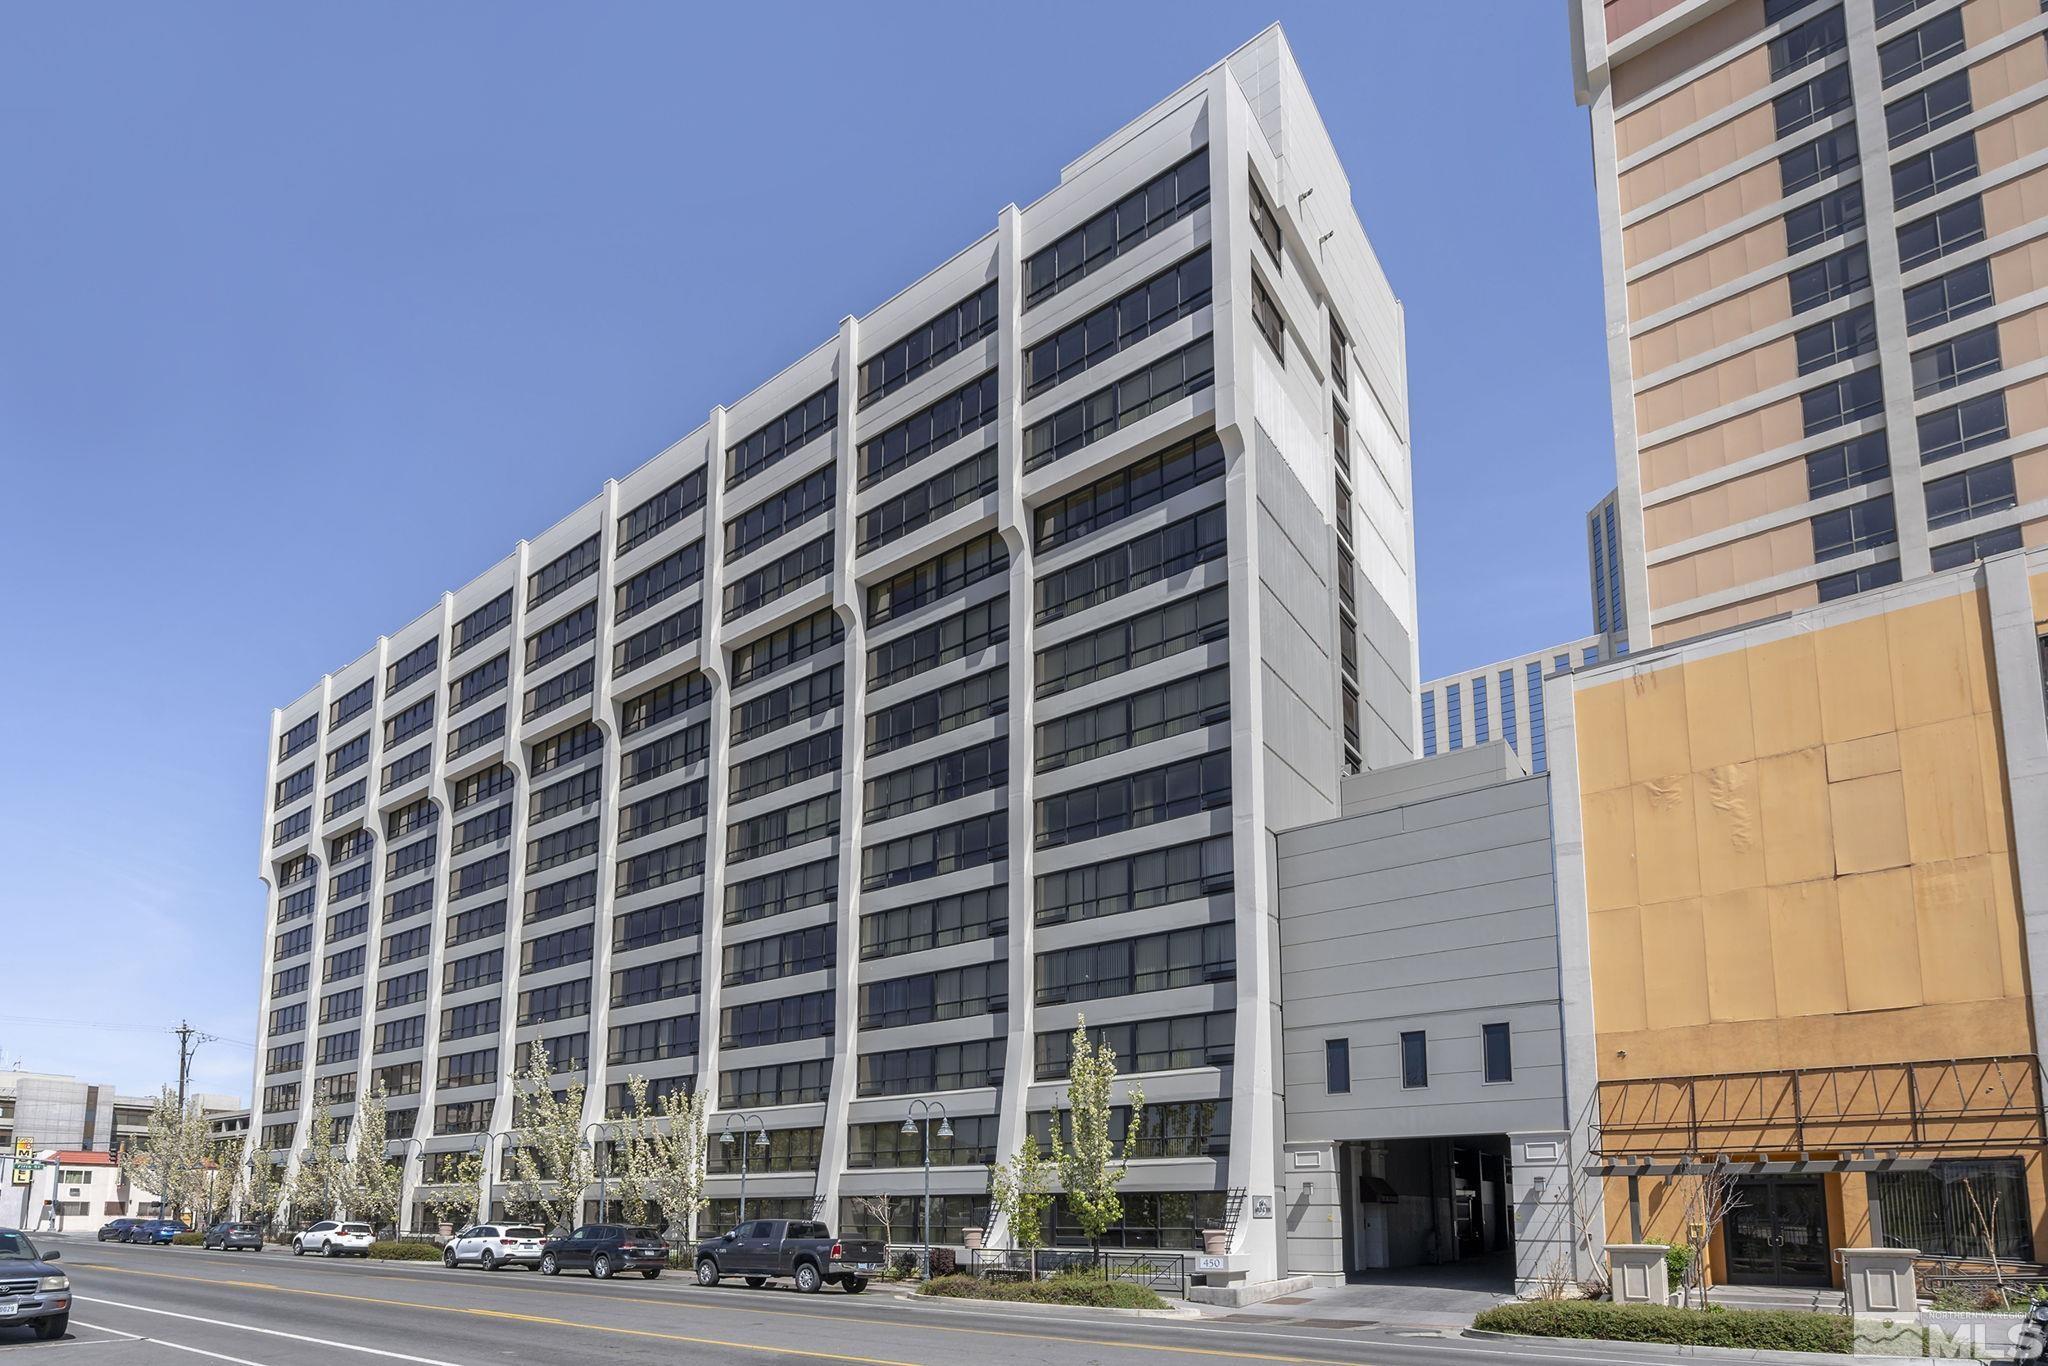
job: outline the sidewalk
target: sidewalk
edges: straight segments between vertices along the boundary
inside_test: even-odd
[[[1204,1317],[1218,1322],[1275,1324],[1282,1323],[1338,1329],[1377,1326],[1463,1330],[1478,1313],[1514,1298],[1506,1290],[1466,1284],[1445,1284],[1440,1275],[1431,1283],[1393,1279],[1316,1288],[1240,1309],[1196,1305]]]

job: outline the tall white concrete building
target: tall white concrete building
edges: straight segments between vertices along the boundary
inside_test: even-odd
[[[750,1212],[811,1214],[860,1229],[851,1196],[918,1190],[916,1143],[898,1133],[913,1098],[943,1102],[954,1134],[935,1150],[933,1227],[945,1239],[986,1220],[986,1169],[1057,1105],[1069,1032],[1085,1014],[1147,1093],[1118,1242],[1186,1248],[1220,1224],[1254,1275],[1273,1271],[1279,1161],[1272,831],[1337,814],[1340,774],[1417,753],[1411,493],[1403,316],[1351,206],[1351,189],[1281,31],[1271,28],[1066,167],[1058,185],[892,299],[854,318],[788,368],[274,714],[261,875],[270,886],[254,1145],[286,1161],[320,1094],[344,1115],[377,1083],[390,1094],[389,1155],[406,1157],[406,1211],[450,1155],[488,1144],[499,1201],[514,1069],[535,1040],[587,1091],[587,1120],[601,1125],[633,1074],[715,1096],[713,1123],[767,1128],[747,1183]],[[731,1220],[739,1181],[714,1148],[711,1221]]]

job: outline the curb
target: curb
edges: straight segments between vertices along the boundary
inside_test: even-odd
[[[1178,1320],[1199,1320],[1206,1316],[1192,1308],[1148,1309],[992,1300],[963,1296],[927,1296],[911,1293],[901,1297],[924,1308],[940,1312],[959,1312],[954,1306],[969,1310],[987,1310],[1028,1315],[1055,1308],[1063,1313],[1072,1312],[1113,1315],[1121,1317]]]
[[[1797,1363],[1848,1363],[1866,1359],[1849,1354],[1819,1353],[1777,1349],[1748,1349],[1705,1345],[1648,1343],[1596,1338],[1564,1338],[1530,1334],[1507,1333],[1466,1327],[1459,1336],[1476,1340],[1570,1347],[1605,1346],[1620,1349],[1650,1347],[1664,1348],[1678,1354],[1702,1356],[1710,1360]],[[1931,1360],[1930,1358],[1899,1357],[1890,1359],[1902,1363]],[[1983,1366],[2010,1358],[1983,1358]]]

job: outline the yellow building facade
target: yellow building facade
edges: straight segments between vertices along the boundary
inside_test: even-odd
[[[2036,551],[1552,680],[1548,700],[1566,957],[1582,930],[1576,1095],[1597,1232],[1611,1242],[1682,1242],[1703,1172],[1732,1180],[1736,1203],[1711,1242],[1714,1280],[1817,1284],[1838,1279],[1837,1248],[1942,1242],[1928,1254],[2048,1260],[2048,1189],[2042,1168],[2041,1008],[2030,975],[2028,907],[2048,916],[2037,882],[2048,832],[2048,725],[2040,676],[2048,628],[2048,554]]]

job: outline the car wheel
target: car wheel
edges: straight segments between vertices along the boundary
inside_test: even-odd
[[[493,1252],[486,1250],[480,1255],[480,1268],[486,1272],[494,1272],[497,1268],[497,1260]]]
[[[868,1278],[860,1276],[851,1276],[842,1281],[842,1286],[846,1293],[853,1294],[864,1292],[868,1285]]]
[[[556,1276],[559,1272],[559,1264],[554,1254],[546,1253],[540,1258],[539,1269],[542,1274],[549,1276]]]
[[[749,1276],[745,1278],[746,1284],[751,1288],[758,1289],[766,1284],[767,1278],[762,1276]]]
[[[336,1245],[330,1240],[322,1243],[322,1256],[330,1258],[336,1256]]]
[[[51,1341],[63,1337],[68,1330],[69,1312],[40,1319],[34,1325],[36,1335],[40,1340]]]
[[[453,1269],[457,1267],[457,1259],[455,1251],[452,1247],[444,1248],[443,1262],[444,1266],[448,1268]]]
[[[795,1278],[797,1289],[804,1293],[816,1293],[822,1287],[822,1279],[816,1264],[805,1262],[795,1268]]]
[[[304,1256],[304,1250],[303,1244],[299,1240],[295,1238],[292,1244],[292,1254],[295,1256]]]
[[[609,1279],[613,1273],[612,1265],[608,1255],[600,1254],[594,1258],[591,1268],[591,1275],[598,1279]]]
[[[661,1268],[646,1268],[641,1271],[644,1279],[651,1280],[658,1279],[662,1273]]]
[[[701,1286],[714,1287],[720,1282],[720,1273],[717,1263],[713,1258],[706,1257],[697,1262],[697,1280]]]

